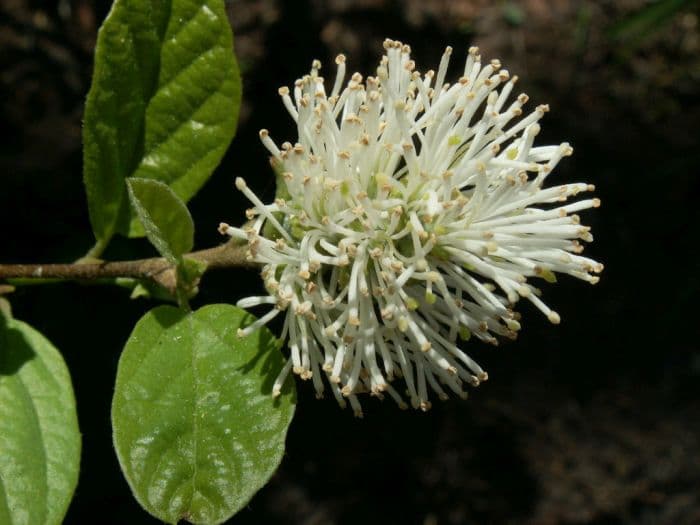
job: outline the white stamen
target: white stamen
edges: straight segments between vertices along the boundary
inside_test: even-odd
[[[408,405],[391,382],[402,378],[411,407],[426,410],[431,407],[430,392],[445,400],[450,391],[464,399],[463,383],[477,385],[489,376],[462,348],[471,336],[496,345],[498,336],[514,338],[521,327],[519,315],[512,310],[521,296],[527,298],[555,325],[561,317],[543,302],[532,282],[556,282],[556,274],[567,274],[595,285],[603,265],[579,254],[593,237],[576,213],[600,206],[599,198],[575,200],[578,194],[595,188],[583,182],[543,188],[559,161],[573,152],[569,145],[535,146],[546,105],[522,117],[526,94],[509,103],[516,80],[495,60],[483,65],[477,47],[469,50],[462,78],[453,84],[445,83],[452,48],[446,48],[436,73],[418,74],[407,45],[388,39],[375,77],[353,76],[345,82],[345,57],[339,54],[333,87],[327,96],[318,61],[313,61],[311,73],[296,82],[293,90],[280,88],[281,101],[297,124],[298,143],[284,142],[279,149],[266,130],[260,132],[261,141],[281,170],[285,196],[265,206],[240,177],[235,185],[253,204],[243,229],[220,224],[220,233],[248,242],[248,259],[263,265],[262,276],[268,294],[239,300],[239,307],[252,308],[265,304],[275,307],[238,334],[246,336],[284,312],[282,339],[287,341],[291,355],[272,387],[278,396],[290,371],[313,382],[318,398],[324,393],[324,377],[339,405],[349,403],[357,417],[363,416],[358,396],[368,392],[380,398],[388,394],[402,409]]]

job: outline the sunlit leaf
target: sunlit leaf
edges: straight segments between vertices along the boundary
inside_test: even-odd
[[[177,264],[183,254],[189,252],[192,248],[194,240],[194,224],[186,206],[168,186],[158,181],[139,178],[130,178],[127,182],[130,201],[145,230],[147,237],[160,253],[173,264]]]
[[[232,34],[225,12],[223,0],[116,0],[98,35],[93,81],[86,103],[83,134],[84,148],[84,177],[92,226],[97,240],[106,241],[117,232],[138,237],[144,233],[139,222],[130,214],[124,179],[130,176],[160,180],[170,186],[185,203],[199,190],[218,164],[234,134],[240,102],[241,88],[238,67],[233,53]]]
[[[287,428],[293,416],[295,396],[291,379],[278,399],[271,396],[272,383],[284,364],[276,339],[264,328],[243,339],[236,337],[237,329],[253,320],[252,316],[231,305],[210,305],[192,313],[168,306],[159,307],[146,314],[137,324],[127,343],[120,360],[112,409],[115,448],[122,468],[136,498],[146,510],[163,521],[176,524],[181,518],[197,524],[221,523],[238,511],[270,477],[281,460]]]

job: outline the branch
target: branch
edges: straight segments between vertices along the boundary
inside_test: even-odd
[[[67,264],[0,264],[0,280],[16,278],[42,279],[93,280],[122,277],[126,278],[149,279],[168,289],[172,289],[175,282],[175,268],[165,259],[161,257],[127,261],[101,262],[90,263],[82,262]],[[206,263],[207,269],[218,268],[247,267],[252,268],[257,265],[246,258],[247,246],[230,242],[216,247],[189,253],[185,257]]]

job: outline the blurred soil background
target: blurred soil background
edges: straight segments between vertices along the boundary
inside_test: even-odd
[[[400,411],[388,401],[365,400],[363,421],[339,410],[333,399],[314,401],[311,385],[299,383],[299,404],[282,467],[231,524],[390,524],[451,525],[477,523],[573,524],[700,524],[700,355],[696,297],[700,290],[698,231],[700,224],[700,8],[697,2],[680,0],[554,1],[418,0],[233,0],[227,3],[244,78],[244,106],[236,140],[209,184],[191,201],[199,248],[222,242],[215,229],[220,221],[241,222],[246,204],[233,188],[234,176],[243,176],[266,199],[275,191],[264,148],[258,144],[257,130],[265,126],[279,142],[296,138],[276,91],[307,72],[313,57],[323,60],[327,77],[334,77],[333,57],[345,52],[350,70],[373,74],[386,36],[411,44],[419,71],[437,67],[444,45],[454,46],[452,76],[456,78],[469,45],[479,45],[485,58],[500,58],[535,104],[550,103],[538,143],[572,142],[576,153],[557,167],[556,180],[594,182],[604,207],[583,215],[597,237],[586,253],[607,265],[598,286],[564,278],[545,289],[546,301],[562,315],[562,324],[554,328],[536,311],[523,304],[524,329],[518,341],[495,348],[473,344],[471,352],[488,370],[491,378],[465,401],[438,402],[428,414]],[[0,5],[0,262],[55,262],[76,260],[92,243],[81,177],[81,114],[89,85],[97,27],[108,11],[109,3],[84,0],[1,0]],[[130,299],[124,290],[72,284],[20,288],[10,296],[15,316],[36,326],[63,351],[73,375],[84,442],[81,478],[66,523],[93,524],[156,523],[133,500],[112,452],[109,410],[117,359],[134,323],[153,303]],[[207,273],[195,305],[230,301],[261,289],[253,271]],[[147,242],[116,240],[105,256],[115,259],[151,255]]]

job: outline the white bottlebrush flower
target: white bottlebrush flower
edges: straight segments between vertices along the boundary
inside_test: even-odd
[[[376,76],[365,79],[356,72],[344,87],[345,57],[337,56],[337,76],[328,94],[316,60],[309,74],[296,81],[294,89],[280,88],[283,103],[297,124],[299,142],[276,145],[264,129],[259,133],[280,175],[279,199],[264,205],[240,177],[235,184],[254,205],[248,212],[249,225],[241,229],[221,224],[221,233],[248,240],[249,258],[263,265],[262,275],[268,295],[239,300],[240,307],[268,304],[273,308],[239,335],[246,335],[282,313],[284,317],[282,339],[287,340],[292,355],[272,388],[277,395],[290,370],[313,383],[319,398],[324,392],[323,374],[341,406],[348,398],[357,416],[362,415],[357,393],[388,394],[402,407],[407,407],[394,379],[401,376],[412,407],[429,409],[429,389],[443,400],[449,390],[465,398],[464,383],[476,386],[488,376],[458,345],[473,336],[496,345],[498,336],[514,338],[521,325],[513,307],[521,297],[530,300],[555,325],[561,318],[543,302],[530,277],[554,281],[554,273],[564,273],[595,284],[603,265],[581,255],[583,241],[593,240],[588,227],[582,226],[575,212],[600,205],[595,197],[567,203],[568,198],[595,189],[585,182],[545,187],[548,176],[560,160],[573,152],[569,145],[533,146],[546,105],[522,117],[527,96],[522,93],[509,102],[515,81],[496,59],[483,65],[477,48],[470,48],[462,77],[452,85],[444,82],[451,50],[448,46],[437,71],[417,72],[408,46],[388,39]]]

